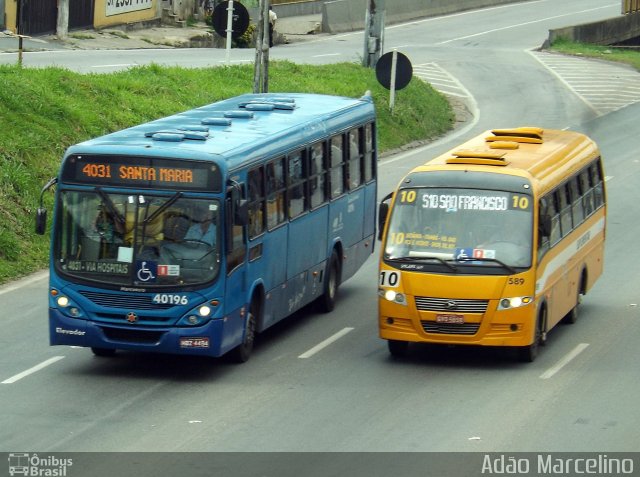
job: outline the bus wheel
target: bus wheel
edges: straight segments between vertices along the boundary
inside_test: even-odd
[[[387,340],[388,349],[390,354],[394,357],[400,358],[405,357],[408,353],[409,344],[407,341],[391,340]]]
[[[334,310],[340,281],[340,264],[337,252],[334,250],[329,260],[325,276],[323,295],[319,297],[319,303],[321,310],[327,313]]]
[[[116,354],[116,350],[114,349],[100,348],[96,347],[92,347],[91,349],[94,355],[100,357],[112,357]]]
[[[255,310],[252,303],[252,306],[248,316],[244,335],[242,343],[235,348],[231,350],[229,354],[232,361],[238,363],[243,363],[248,361],[254,346],[256,325],[256,318]]]
[[[539,353],[539,346],[546,344],[547,339],[546,326],[546,307],[539,314],[536,323],[536,327],[534,339],[531,345],[518,348],[518,353],[520,361],[527,362],[534,362]]]

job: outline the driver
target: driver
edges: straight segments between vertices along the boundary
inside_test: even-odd
[[[207,204],[203,204],[197,206],[196,213],[196,217],[194,217],[194,221],[188,230],[184,238],[185,241],[192,240],[204,242],[210,245],[214,245],[216,234],[216,226],[214,222],[215,212],[212,208],[214,206]]]

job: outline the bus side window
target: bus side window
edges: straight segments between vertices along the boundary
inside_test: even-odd
[[[327,200],[326,193],[326,169],[325,150],[324,143],[320,142],[312,145],[310,149],[310,171],[309,175],[310,195],[310,205],[312,209],[319,206]]]
[[[250,239],[255,237],[263,233],[265,228],[265,205],[264,182],[263,178],[265,169],[261,166],[248,172],[248,191],[249,199],[248,210],[249,218],[248,231]]]
[[[306,194],[305,189],[306,163],[306,151],[298,151],[289,155],[287,159],[288,181],[288,213],[290,218],[297,217],[305,211]]]
[[[570,190],[572,201],[572,214],[574,227],[577,227],[583,221],[585,216],[582,198],[582,195],[579,190],[579,181],[577,175],[570,180],[568,184]]]
[[[583,206],[584,210],[585,218],[590,216],[594,212],[593,190],[589,183],[589,173],[587,168],[579,173],[578,178],[580,191],[582,195]]]
[[[267,164],[266,168],[267,188],[267,225],[269,229],[273,228],[284,222],[286,218],[285,211],[285,197],[284,164],[284,159],[280,158]]]
[[[369,122],[364,128],[364,178],[365,182],[371,181],[375,176],[375,166],[373,150],[374,150],[374,131],[373,124]]]
[[[358,187],[362,183],[361,164],[363,156],[361,152],[362,151],[361,146],[362,146],[361,139],[360,128],[356,128],[348,131],[349,145],[348,174],[348,181],[349,189],[352,190]]]
[[[604,204],[604,190],[603,179],[599,162],[595,162],[590,167],[590,178],[594,193],[594,202],[595,208],[598,208]]]
[[[231,242],[227,244],[227,274],[230,275],[237,267],[243,263],[246,255],[246,249],[247,249],[244,238],[244,225],[237,225],[233,219],[233,211],[237,204],[234,204],[234,193],[228,193],[225,201],[227,218],[225,227],[231,227],[230,233],[228,236]],[[245,196],[245,189],[243,184],[240,196]]]
[[[561,238],[560,214],[559,209],[559,191],[555,191],[549,198],[548,208],[551,219],[550,245],[552,246],[559,242]]]
[[[549,249],[551,241],[550,239],[551,229],[545,231],[545,226],[542,225],[543,221],[549,219],[549,225],[551,225],[551,218],[552,216],[549,204],[551,201],[549,196],[541,198],[539,202],[539,220],[540,224],[538,228],[538,262]]]
[[[331,198],[339,197],[344,191],[344,172],[343,168],[344,164],[344,139],[342,135],[338,135],[331,138],[330,159],[330,182]]]
[[[559,205],[560,209],[561,229],[563,237],[569,234],[573,229],[572,215],[571,208],[571,203],[570,190],[567,182],[566,184],[561,185],[558,191]]]

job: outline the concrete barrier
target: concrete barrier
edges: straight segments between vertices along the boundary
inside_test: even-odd
[[[560,37],[571,41],[603,45],[608,45],[625,41],[633,38],[640,37],[640,13],[632,13],[596,22],[576,25],[557,29],[549,30],[549,36],[543,47],[547,47]]]
[[[386,25],[425,17],[429,17],[448,14],[456,12],[519,2],[523,0],[390,0],[386,0],[386,12],[385,21]],[[365,18],[368,0],[336,0],[323,2],[322,11],[322,31],[326,33],[338,33],[364,29]]]

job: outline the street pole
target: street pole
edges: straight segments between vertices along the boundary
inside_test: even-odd
[[[269,21],[270,23],[269,14],[270,0],[264,0],[263,20],[262,51],[262,82],[261,93],[268,93],[269,71],[269,55],[270,51],[269,38]]]
[[[264,9],[263,5],[267,0],[259,0],[257,25],[256,36],[254,71],[253,93],[255,94],[260,93],[262,64],[262,42],[264,27],[263,17]]]
[[[383,51],[384,37],[384,27],[386,10],[385,9],[385,0],[367,0],[367,8],[365,18],[364,53],[363,54],[363,66],[374,68]]]
[[[58,0],[58,8],[57,21],[56,36],[62,40],[66,38],[68,34],[69,12],[69,0]]]

